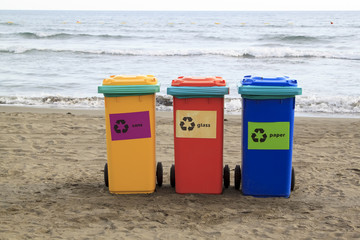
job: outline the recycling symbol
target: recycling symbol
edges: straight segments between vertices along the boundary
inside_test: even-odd
[[[190,117],[185,117],[184,116],[183,121],[180,122],[180,126],[183,131],[187,131],[185,130],[192,131],[194,129],[195,125],[195,123],[194,123],[192,118]],[[184,126],[187,121],[190,125],[189,127]]]
[[[114,129],[116,133],[126,133],[128,131],[129,127],[126,123],[126,121],[124,120],[118,120],[114,126]],[[120,126],[121,125],[123,126],[122,130]]]
[[[264,129],[260,128],[258,128],[254,130],[254,133],[252,133],[251,137],[254,142],[265,142],[265,141],[267,137],[266,133],[263,132],[265,132]],[[258,132],[259,133],[262,135],[260,139],[257,136]]]

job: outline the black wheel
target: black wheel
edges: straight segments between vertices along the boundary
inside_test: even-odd
[[[223,179],[224,187],[227,188],[229,187],[230,183],[230,170],[228,165],[225,165],[224,169],[223,170]]]
[[[292,167],[291,182],[291,191],[294,191],[295,185],[295,172],[293,167]]]
[[[158,162],[157,165],[156,174],[157,180],[157,184],[160,188],[162,186],[163,180],[163,167],[161,162]]]
[[[241,179],[241,170],[240,165],[236,165],[235,170],[234,177],[234,181],[235,189],[238,190],[240,189]]]
[[[105,186],[108,187],[109,187],[108,175],[108,171],[107,162],[104,167],[104,178]]]
[[[174,163],[171,167],[170,172],[170,182],[172,187],[175,187],[175,168]]]

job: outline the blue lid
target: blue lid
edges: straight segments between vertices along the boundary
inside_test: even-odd
[[[262,86],[297,86],[297,80],[293,79],[290,79],[290,78],[286,76],[273,78],[267,78],[255,76],[253,77],[250,75],[246,76],[245,75],[242,81],[242,85]]]
[[[238,93],[242,95],[243,98],[256,99],[280,99],[293,97],[296,95],[302,95],[302,88],[297,87],[297,80],[291,79],[288,76],[273,78],[253,77],[250,75],[244,77],[242,81],[242,86],[238,86]]]

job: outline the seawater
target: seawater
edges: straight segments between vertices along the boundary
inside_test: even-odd
[[[287,76],[297,79],[303,90],[303,95],[296,98],[296,113],[313,114],[349,114],[360,117],[360,12],[136,12],[76,11],[0,11],[0,104],[72,108],[103,108],[103,98],[97,91],[97,86],[101,84],[103,79],[111,75],[154,74],[161,84],[161,91],[157,99],[157,109],[162,110],[171,110],[171,97],[166,95],[166,88],[171,85],[171,80],[181,76],[222,76],[230,87],[230,95],[226,97],[226,112],[237,114],[241,112],[241,100],[236,88],[245,75],[252,75],[268,77]]]

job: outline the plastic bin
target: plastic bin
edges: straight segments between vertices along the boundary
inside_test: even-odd
[[[142,193],[150,193],[154,192],[156,185],[156,178],[160,187],[162,184],[162,166],[160,162],[156,167],[155,156],[155,93],[159,91],[160,87],[157,83],[157,79],[151,75],[144,75],[142,76],[113,76],[103,80],[103,85],[98,87],[98,92],[104,94],[105,100],[106,133],[107,141],[107,163],[104,168],[104,177],[105,183],[111,193],[121,194]]]
[[[174,132],[174,139],[175,165],[171,166],[170,178],[171,184],[175,188],[177,193],[190,193],[221,194],[223,189],[223,178],[225,187],[229,187],[229,169],[226,165],[223,171],[223,133],[224,111],[224,95],[229,93],[229,89],[226,85],[226,82],[220,77],[180,77],[172,81],[172,86],[167,89],[167,93],[173,96]]]
[[[243,107],[242,142],[242,151],[241,186],[243,194],[261,197],[289,197],[295,183],[295,175],[292,165],[293,133],[294,121],[295,95],[301,95],[302,89],[297,86],[297,81],[288,77],[267,78],[259,77],[245,76],[238,91],[242,96]],[[235,175],[239,174],[239,165],[235,170]],[[239,180],[239,175],[234,177]],[[234,185],[240,186],[238,182]]]

